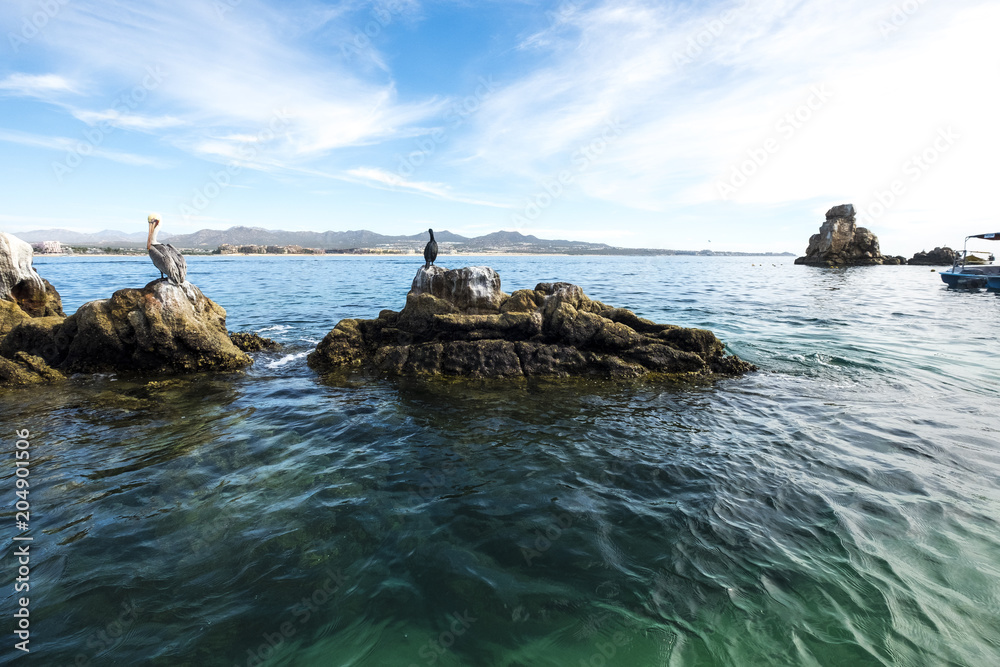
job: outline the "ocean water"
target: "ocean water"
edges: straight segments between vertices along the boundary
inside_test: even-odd
[[[255,331],[284,343],[282,352],[260,354],[246,373],[169,379],[157,385],[110,376],[76,377],[64,385],[2,393],[3,588],[3,627],[14,628],[14,429],[31,431],[31,653],[22,656],[5,630],[0,662],[38,665],[287,666],[367,665],[513,667],[602,665],[1000,665],[1000,458],[998,396],[1000,299],[991,292],[949,291],[927,267],[877,267],[829,270],[792,266],[790,258],[706,258],[442,257],[443,265],[488,264],[499,270],[506,292],[557,279],[578,283],[590,296],[661,322],[710,328],[736,353],[762,369],[745,377],[710,383],[365,381],[325,386],[306,365],[304,356],[338,320],[400,308],[419,261],[412,258],[191,258],[189,279],[227,310],[230,330]],[[147,258],[39,258],[36,268],[61,291],[67,309],[157,277]]]

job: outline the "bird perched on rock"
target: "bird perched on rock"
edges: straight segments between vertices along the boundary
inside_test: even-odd
[[[434,237],[434,233],[432,229],[427,230],[431,238],[424,248],[425,267],[429,267],[432,266],[437,257],[438,251],[438,246]]]
[[[154,266],[161,272],[161,279],[166,275],[173,284],[180,285],[186,281],[186,262],[183,255],[171,245],[157,243],[156,236],[161,222],[158,215],[148,215],[149,233],[147,243],[147,249]]]

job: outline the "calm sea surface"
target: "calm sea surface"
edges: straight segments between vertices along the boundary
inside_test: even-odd
[[[444,258],[442,265],[489,264],[499,271],[506,292],[552,280],[574,281],[592,297],[660,322],[708,328],[761,372],[711,385],[578,382],[365,382],[327,387],[306,366],[305,355],[338,320],[401,308],[419,261],[413,258],[193,258],[188,278],[227,310],[230,330],[256,331],[286,345],[281,352],[260,354],[247,373],[183,378],[152,386],[108,376],[74,378],[64,385],[2,393],[2,624],[0,662],[21,664],[209,666],[346,665],[515,667],[601,665],[1000,665],[1000,299],[994,293],[949,291],[925,266],[827,270],[792,266],[790,258]],[[35,266],[60,290],[67,310],[158,277],[147,258],[39,259]],[[14,429],[31,430],[31,655],[14,650]]]

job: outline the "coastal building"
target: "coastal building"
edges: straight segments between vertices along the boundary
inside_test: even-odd
[[[61,243],[57,241],[42,241],[44,242],[33,243],[32,247],[35,253],[42,254],[63,254],[64,251]]]

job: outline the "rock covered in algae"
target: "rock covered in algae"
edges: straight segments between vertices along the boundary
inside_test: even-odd
[[[11,358],[0,356],[0,387],[11,387],[56,382],[66,378],[63,374],[53,369],[40,357],[17,351]]]
[[[74,314],[66,319],[46,318],[24,322],[10,331],[0,344],[0,355],[9,357],[20,350],[41,356],[49,365],[62,371],[81,372],[115,371],[182,372],[205,370],[225,371],[244,367],[252,363],[250,358],[230,341],[225,321],[227,311],[203,295],[197,287],[186,282],[178,287],[165,280],[156,280],[139,289],[125,289],[115,292],[111,298],[86,303]]]
[[[232,332],[228,334],[230,339],[236,347],[244,352],[256,352],[268,350],[270,351],[279,350],[282,346],[272,339],[263,337],[256,333],[248,332]]]
[[[374,320],[342,319],[308,357],[309,366],[322,373],[352,368],[392,375],[488,377],[556,376],[638,377],[650,374],[685,375],[738,375],[755,369],[752,365],[726,353],[722,344],[711,331],[654,323],[628,310],[612,307],[588,298],[580,287],[569,283],[540,283],[532,290],[518,290],[508,296],[500,290],[500,277],[489,267],[469,267],[452,271],[437,266],[420,268],[401,312],[385,310]]]

